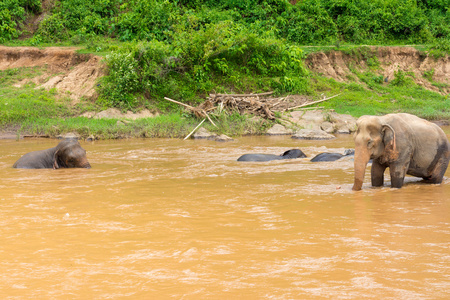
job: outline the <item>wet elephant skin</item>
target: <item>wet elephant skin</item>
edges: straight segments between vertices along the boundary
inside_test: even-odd
[[[313,158],[312,157],[311,162],[324,162],[335,161],[344,157],[349,156],[353,156],[354,154],[354,149],[346,149],[344,152],[344,154],[336,153],[321,153],[317,155]]]
[[[75,168],[91,168],[86,156],[86,151],[84,150],[76,139],[66,139],[62,141],[55,147],[48,149],[35,151],[27,153],[14,163],[13,168],[32,169],[44,169]]]
[[[287,159],[304,158],[307,156],[299,149],[292,149],[287,151],[280,155],[268,154],[247,154],[243,155],[236,160],[238,161],[244,161],[259,162],[276,160]]]

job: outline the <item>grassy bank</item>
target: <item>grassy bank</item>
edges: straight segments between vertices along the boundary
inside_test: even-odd
[[[173,137],[180,138],[185,136],[201,121],[179,106],[157,117],[120,122],[116,119],[94,119],[79,116],[86,111],[100,111],[106,107],[97,102],[85,99],[73,107],[68,97],[60,94],[54,89],[48,90],[37,88],[31,79],[44,73],[46,68],[23,68],[0,71],[0,128],[11,133],[46,135],[55,136],[70,132],[76,132],[85,138],[91,136],[102,139],[129,137]],[[366,114],[382,114],[394,112],[408,112],[430,120],[446,119],[450,121],[450,97],[427,90],[415,84],[410,75],[396,72],[396,78],[387,83],[372,71],[361,73],[355,70],[353,79],[345,83],[317,75],[308,75],[308,85],[314,95],[327,95],[342,94],[335,98],[319,104],[326,109],[332,109],[339,113],[351,114],[356,117]],[[262,134],[276,122],[253,118],[249,115],[242,115],[231,112],[211,115],[218,127],[214,127],[208,122],[204,123],[204,127],[215,132],[232,136],[248,134]],[[28,82],[18,87],[19,84],[28,81]],[[279,118],[284,114],[278,113]]]

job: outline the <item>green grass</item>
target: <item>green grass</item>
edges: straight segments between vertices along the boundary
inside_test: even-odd
[[[133,121],[129,120],[118,122],[118,119],[95,119],[83,117],[53,118],[30,118],[21,123],[19,131],[31,134],[43,134],[52,136],[56,136],[67,133],[72,132],[78,133],[83,139],[93,135],[97,139],[111,139],[135,137],[158,138],[183,138],[191,132],[200,121],[192,116],[187,117],[177,112],[151,118],[139,119]],[[234,136],[248,134],[262,134],[270,123],[263,120],[253,121],[243,116],[234,115],[215,118],[219,128],[214,127],[209,122],[205,122],[202,126],[211,131],[220,134],[225,134]]]
[[[449,95],[443,95],[426,89],[411,82],[406,85],[397,86],[392,83],[379,83],[375,80],[367,81],[367,86],[362,85],[354,82],[346,83],[337,82],[331,79],[320,77],[314,77],[315,82],[313,89],[320,91],[326,91],[328,95],[342,93],[340,96],[325,102],[318,104],[328,109],[333,109],[339,113],[349,114],[356,117],[363,115],[377,115],[400,112],[407,112],[429,120],[445,119],[450,120],[450,99]],[[377,78],[374,74],[373,78]]]

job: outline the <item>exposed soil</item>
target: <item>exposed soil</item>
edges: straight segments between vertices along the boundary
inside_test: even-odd
[[[384,77],[388,82],[394,78],[394,72],[401,70],[405,72],[412,72],[414,76],[413,80],[418,84],[429,90],[444,94],[450,93],[450,56],[436,59],[425,54],[411,47],[371,47],[376,53],[379,63],[379,67],[374,72]],[[327,52],[318,52],[310,54],[306,60],[306,65],[313,71],[342,82],[348,81],[349,76],[355,77],[350,69],[355,68],[361,71],[369,69],[366,60],[358,60],[354,57],[339,51],[331,51]],[[443,83],[445,86],[438,87],[434,85],[428,79],[424,77],[424,72],[434,72],[431,80],[437,83]]]
[[[76,52],[76,48],[63,48],[53,47],[42,49],[30,47],[8,47],[0,46],[0,70],[25,67],[35,67],[37,66],[46,67],[46,73],[35,78],[22,80],[14,85],[19,88],[30,81],[36,83],[38,88],[42,87],[48,89],[55,88],[61,93],[66,95],[72,99],[72,104],[78,103],[81,97],[92,98],[95,94],[95,88],[96,80],[104,74],[101,62],[101,57],[95,56],[91,54],[80,54]]]

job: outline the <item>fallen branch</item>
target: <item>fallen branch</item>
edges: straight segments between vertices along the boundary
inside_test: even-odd
[[[217,129],[218,127],[212,120],[206,112],[205,110],[196,108],[178,101],[171,99],[167,97],[164,97],[164,99],[172,102],[183,106],[188,108],[202,117],[206,117],[212,123],[210,124],[214,125]]]
[[[184,103],[171,99],[167,97],[164,97],[164,99],[172,102],[186,107],[194,111],[197,109],[193,107]]]
[[[211,123],[213,125],[217,128],[219,127],[212,121],[212,120],[206,112],[205,113],[205,114],[208,119]]]
[[[206,119],[206,118],[202,120],[197,126],[198,127],[193,128],[195,129],[191,131],[184,139],[185,140],[189,138],[203,123]]]
[[[274,107],[279,104],[287,98],[288,97],[283,97],[279,99],[279,101],[274,104],[272,104],[272,107]]]
[[[330,99],[334,98],[342,94],[339,94],[326,98],[308,103],[293,107],[286,109],[283,111],[287,111],[295,109],[300,108],[311,105],[325,101],[329,100]]]

